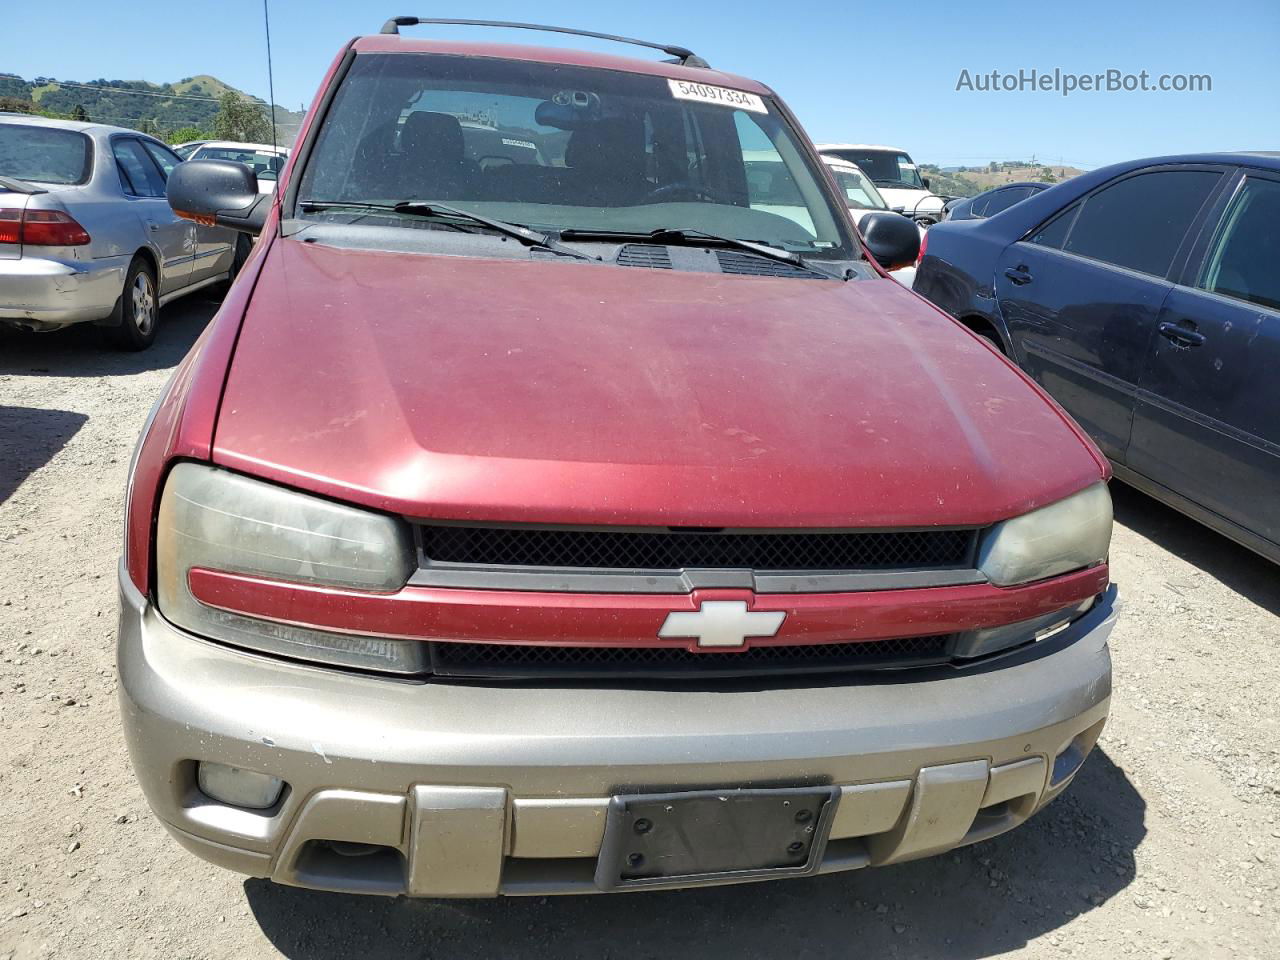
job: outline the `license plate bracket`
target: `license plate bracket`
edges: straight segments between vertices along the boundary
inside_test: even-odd
[[[658,886],[679,886],[811,874],[820,866],[837,800],[836,787],[810,787],[718,790],[615,796],[611,801],[595,877],[598,888],[606,890]]]

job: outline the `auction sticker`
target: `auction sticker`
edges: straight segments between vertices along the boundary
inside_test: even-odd
[[[730,107],[763,114],[769,111],[760,96],[742,91],[694,82],[672,79],[667,80],[673,96],[682,99]]]

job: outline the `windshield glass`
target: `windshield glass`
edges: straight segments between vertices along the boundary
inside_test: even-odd
[[[360,54],[334,97],[296,194],[300,201],[392,204],[402,201],[437,202],[546,231],[571,229],[640,233],[662,228],[693,230],[773,245],[808,256],[857,258],[829,190],[815,174],[790,126],[770,103],[753,95],[648,75],[535,62],[430,54]],[[305,218],[414,225],[411,219],[308,207]]]
[[[925,188],[914,163],[906,153],[896,151],[869,149],[834,149],[823,152],[846,160],[858,166],[879,187],[923,190]]]
[[[86,183],[89,177],[92,160],[92,141],[85,135],[76,131],[22,124],[0,124],[0,175],[37,183],[65,185]]]
[[[848,205],[853,208],[862,209],[887,209],[887,204],[873,183],[859,170],[845,166],[832,166],[832,171],[838,185],[844,194]]]
[[[283,168],[285,159],[281,156],[248,148],[199,147],[195,154],[195,159],[208,160],[230,160],[248,165],[260,179],[275,179]]]

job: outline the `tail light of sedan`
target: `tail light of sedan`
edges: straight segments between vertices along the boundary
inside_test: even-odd
[[[78,221],[63,211],[38,209],[0,208],[0,244],[12,244],[42,246],[81,246],[91,242],[91,236]]]

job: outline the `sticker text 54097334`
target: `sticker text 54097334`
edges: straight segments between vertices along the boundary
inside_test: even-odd
[[[681,80],[669,79],[668,83],[674,97],[682,99],[730,107],[763,114],[769,112],[761,97],[755,94],[728,88]]]

